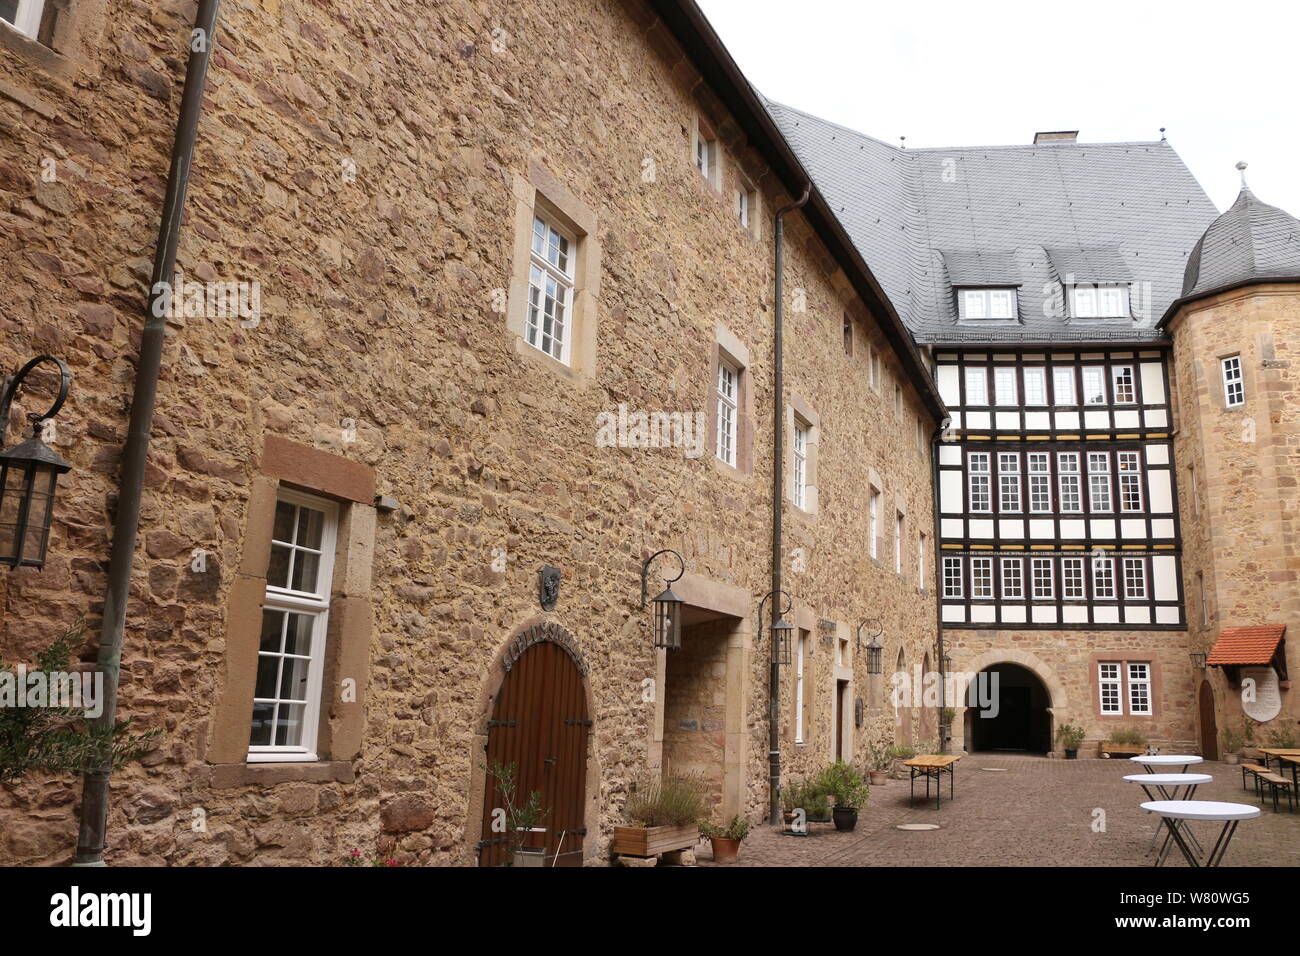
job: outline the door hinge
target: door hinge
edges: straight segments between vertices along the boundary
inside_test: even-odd
[[[593,727],[593,721],[589,719],[585,720],[573,719],[565,719],[565,726],[581,726],[589,728]]]
[[[517,722],[513,720],[506,721],[488,720],[487,725],[488,729],[500,727],[514,728],[517,727]]]

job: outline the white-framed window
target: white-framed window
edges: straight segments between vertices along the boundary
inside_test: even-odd
[[[738,391],[740,373],[735,367],[724,361],[719,361],[716,387],[717,391],[717,404],[715,438],[715,455],[728,465],[735,466],[737,449]]]
[[[1135,375],[1133,366],[1113,366],[1111,371],[1112,396],[1115,404],[1133,404],[1137,401]]]
[[[801,509],[806,507],[806,502],[808,439],[808,427],[804,424],[796,421],[794,425],[793,457],[794,461],[793,491],[793,504]]]
[[[248,755],[249,762],[315,761],[318,757],[316,751],[338,514],[336,503],[281,488],[273,520],[271,554],[268,565]]]
[[[1025,367],[1023,371],[1025,404],[1035,406],[1047,406],[1046,370],[1041,367]]]
[[[1053,567],[1053,558],[1032,558],[1031,562],[1032,584],[1032,596],[1034,600],[1052,600],[1055,595]]]
[[[1123,714],[1122,691],[1122,686],[1119,663],[1101,662],[1098,666],[1098,678],[1100,694],[1100,709],[1102,714]]]
[[[974,557],[970,559],[971,565],[971,598],[976,599],[989,599],[994,596],[993,587],[993,559],[985,557]]]
[[[1016,368],[999,367],[994,369],[996,403],[1000,406],[1018,406]]]
[[[1112,508],[1110,455],[1106,452],[1091,452],[1087,454],[1088,466],[1090,508],[1092,512],[1110,512]]]
[[[1076,405],[1075,386],[1075,372],[1073,366],[1062,366],[1053,368],[1053,376],[1054,404],[1060,406]]]
[[[1119,451],[1117,455],[1117,463],[1121,512],[1139,512],[1143,510],[1142,486],[1140,464],[1140,454],[1136,451]]]
[[[805,632],[800,631],[797,641],[797,651],[795,661],[795,678],[794,697],[795,719],[795,743],[804,743],[804,668],[807,636]]]
[[[1146,577],[1146,564],[1144,558],[1123,558],[1124,591],[1125,598],[1129,600],[1141,600],[1147,597]]]
[[[750,208],[751,196],[749,192],[744,189],[737,189],[737,217],[742,228],[748,229],[750,224]]]
[[[917,585],[919,589],[924,590],[926,581],[926,549],[927,537],[923,532],[918,535],[917,564]]]
[[[1103,600],[1114,600],[1116,596],[1113,559],[1109,557],[1093,557],[1092,562],[1092,582],[1094,599]]]
[[[1001,590],[1003,599],[1012,599],[1019,600],[1024,598],[1023,567],[1023,560],[1019,558],[1002,558],[1001,563]]]
[[[992,512],[991,493],[990,455],[986,452],[974,452],[969,454],[968,469],[970,508],[972,512]]]
[[[1221,365],[1224,388],[1225,403],[1227,407],[1238,407],[1244,405],[1245,401],[1244,388],[1244,380],[1240,354],[1221,359]]]
[[[901,575],[903,571],[903,551],[904,529],[904,515],[900,512],[896,512],[895,529],[895,572]]]
[[[1129,314],[1128,299],[1128,286],[1119,284],[1077,284],[1071,287],[1072,313],[1077,318],[1111,318],[1124,317]]]
[[[945,598],[962,598],[964,593],[963,586],[963,580],[962,559],[958,557],[944,557],[943,562],[943,571],[944,577],[943,586]]]
[[[574,241],[570,236],[538,214],[534,218],[529,271],[529,295],[525,338],[528,344],[568,365],[571,340],[570,320],[575,280]]]
[[[717,155],[717,141],[708,138],[702,128],[697,132],[696,145],[695,164],[700,174],[708,181],[712,183],[716,175]]]
[[[1083,558],[1068,557],[1062,559],[1062,597],[1066,600],[1082,600],[1086,598],[1083,564]]]
[[[1082,368],[1083,398],[1083,404],[1107,404],[1107,397],[1105,378],[1105,369],[1101,367],[1090,366]]]
[[[1152,713],[1150,664],[1144,662],[1128,662],[1127,668],[1129,713],[1133,715],[1148,715]]]
[[[1077,513],[1082,512],[1081,480],[1079,460],[1079,454],[1074,452],[1058,453],[1058,481],[1060,510],[1064,513]]]
[[[1016,291],[1013,287],[999,289],[962,289],[963,317],[969,319],[1007,320],[1016,318]]]
[[[880,493],[873,488],[869,493],[868,506],[869,511],[868,521],[869,554],[874,559],[879,559],[879,519]]]
[[[44,10],[45,0],[0,0],[0,19],[7,22],[20,32],[31,38],[36,38],[39,32]]]
[[[880,355],[879,350],[872,346],[868,346],[869,352],[868,370],[869,372],[869,383],[872,388],[879,389],[881,382],[881,372]]]
[[[1019,453],[998,453],[999,501],[999,512],[1017,513],[1021,511],[1021,482]]]
[[[968,366],[965,368],[966,406],[988,406],[987,371],[984,367],[972,367]]]
[[[1050,452],[1029,452],[1027,456],[1027,465],[1029,489],[1029,505],[1031,513],[1047,513],[1051,511],[1051,481]]]

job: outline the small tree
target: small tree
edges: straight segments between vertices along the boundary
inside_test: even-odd
[[[14,782],[33,770],[51,773],[87,773],[110,766],[115,770],[151,749],[150,742],[162,732],[155,729],[138,735],[129,733],[130,719],[115,722],[111,727],[101,727],[90,722],[83,711],[76,708],[49,706],[48,698],[44,706],[0,706],[0,784]],[[38,655],[37,670],[45,675],[66,674],[70,668],[73,654],[84,642],[84,619],[80,618]],[[16,685],[19,676],[0,660],[0,672],[8,671]]]
[[[511,865],[516,851],[523,847],[527,836],[520,837],[521,830],[526,835],[550,812],[541,806],[541,791],[532,791],[524,803],[517,803],[515,772],[515,764],[494,761],[487,771],[496,782],[496,788],[503,800],[507,829],[507,865]]]

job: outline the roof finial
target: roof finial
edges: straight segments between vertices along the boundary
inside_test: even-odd
[[[905,135],[900,136],[900,148],[905,150],[906,146],[905,143],[906,139]]]
[[[1166,141],[1166,127],[1160,127],[1161,139],[1162,142]]]
[[[1242,189],[1244,190],[1249,189],[1246,180],[1245,171],[1249,165],[1244,161],[1238,161],[1235,165],[1235,167],[1239,172],[1241,176]]]

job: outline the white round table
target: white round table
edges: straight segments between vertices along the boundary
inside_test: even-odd
[[[1185,773],[1189,767],[1203,762],[1203,757],[1195,755],[1158,754],[1160,755],[1141,755],[1128,758],[1133,762],[1140,764],[1150,773],[1156,773],[1162,770],[1169,770],[1175,767],[1181,767],[1180,773]]]
[[[1126,775],[1123,780],[1141,786],[1149,800],[1192,800],[1198,787],[1213,780],[1212,775],[1200,773],[1147,773]],[[1160,847],[1155,863],[1158,867],[1166,857],[1171,845],[1172,829],[1176,824],[1161,818],[1147,852],[1152,852],[1160,836],[1160,830],[1167,825],[1170,829]],[[1204,851],[1188,825],[1183,831],[1198,854]]]
[[[1260,817],[1262,810],[1257,807],[1244,804],[1210,801],[1178,800],[1149,801],[1140,805],[1142,809],[1159,815],[1168,823],[1171,834],[1191,867],[1219,867],[1240,821]],[[1205,862],[1201,863],[1182,837],[1183,826],[1172,822],[1194,820],[1224,823],[1219,836]]]

